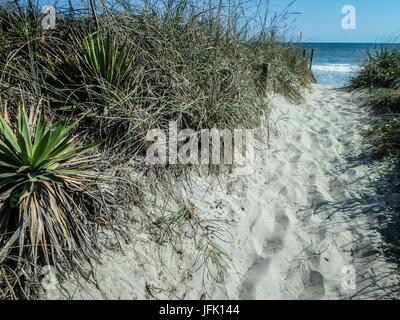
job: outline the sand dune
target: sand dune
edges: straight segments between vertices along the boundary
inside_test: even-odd
[[[398,278],[394,265],[386,261],[380,250],[381,236],[376,229],[387,210],[384,206],[371,208],[368,199],[375,196],[376,192],[369,182],[375,173],[366,165],[355,160],[358,156],[360,144],[359,128],[362,122],[362,117],[355,103],[357,97],[353,94],[314,85],[306,95],[305,102],[300,105],[291,104],[281,97],[273,97],[271,101],[272,108],[271,121],[276,129],[269,148],[259,149],[253,175],[239,177],[225,177],[220,184],[210,185],[210,180],[197,178],[197,182],[191,198],[201,213],[211,219],[218,218],[232,221],[228,229],[220,229],[225,238],[219,243],[233,261],[226,273],[225,284],[205,278],[203,269],[192,266],[196,256],[193,243],[188,241],[179,255],[173,253],[171,248],[166,248],[160,256],[160,246],[153,242],[149,235],[132,225],[131,242],[125,245],[123,252],[105,251],[102,258],[102,264],[96,265],[95,279],[98,285],[72,279],[62,284],[63,290],[48,290],[48,298],[61,297],[79,299],[117,299],[121,298],[134,299],[158,298],[181,299],[219,298],[242,299],[347,299],[392,298],[399,295]],[[345,279],[352,279],[353,271],[356,280],[355,287]]]

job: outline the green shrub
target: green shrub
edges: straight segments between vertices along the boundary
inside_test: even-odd
[[[10,255],[16,252],[20,258],[25,258],[32,265],[43,263],[50,264],[57,266],[71,265],[74,260],[84,260],[91,252],[90,232],[87,208],[90,202],[94,200],[89,191],[89,184],[93,182],[94,174],[90,169],[94,157],[79,157],[84,153],[94,148],[98,143],[78,148],[75,144],[74,131],[78,123],[70,125],[62,123],[50,127],[43,117],[39,117],[37,112],[30,112],[29,121],[24,107],[19,107],[15,126],[10,123],[6,111],[4,116],[0,116],[0,263],[6,262]]]
[[[370,88],[365,100],[365,105],[371,107],[371,112],[374,117],[372,122],[371,129],[367,131],[366,138],[371,145],[374,153],[380,156],[386,156],[398,158],[400,149],[400,119],[399,115],[400,109],[400,50],[390,45],[383,45],[371,53],[369,53],[362,68],[352,80],[352,85],[357,88]]]
[[[352,80],[352,85],[355,87],[368,87],[391,88],[400,85],[400,51],[390,47],[383,46],[372,53],[369,53],[367,58],[361,70]]]
[[[121,43],[117,41],[116,36],[111,35],[110,30],[105,33],[100,32],[87,36],[82,42],[82,49],[68,61],[73,67],[73,69],[78,69],[83,78],[88,77],[88,76],[96,82],[100,84],[103,82],[112,86],[120,88],[124,86],[125,82],[132,76],[135,60],[135,56],[127,45],[127,42]]]
[[[396,116],[385,116],[378,119],[377,121],[367,133],[366,137],[369,142],[372,146],[374,152],[381,156],[398,157],[400,153],[400,117]]]
[[[373,107],[374,114],[387,114],[391,113],[395,114],[400,113],[400,89],[390,89],[383,88],[381,89],[377,89],[368,94],[366,100],[367,100],[366,105]]]
[[[222,4],[201,8],[196,0],[171,0],[164,6],[145,1],[140,9],[140,1],[133,3],[120,2],[124,9],[103,8],[94,23],[91,13],[71,18],[57,15],[57,29],[44,32],[39,28],[24,32],[24,24],[18,24],[19,19],[10,20],[8,33],[0,33],[0,38],[7,48],[0,48],[1,87],[0,99],[15,105],[14,101],[24,101],[27,106],[38,97],[43,97],[49,103],[43,111],[47,119],[58,119],[63,124],[50,126],[32,114],[28,117],[21,107],[16,121],[10,121],[4,116],[0,122],[0,266],[5,265],[11,273],[6,278],[0,272],[0,291],[5,283],[4,279],[14,279],[12,273],[24,273],[29,281],[29,265],[53,264],[68,270],[80,267],[79,261],[90,259],[96,242],[92,240],[96,224],[91,221],[92,213],[110,209],[107,197],[102,197],[101,208],[98,202],[100,196],[97,189],[90,188],[94,178],[92,169],[103,170],[110,168],[120,181],[126,181],[132,189],[126,197],[136,201],[142,195],[132,177],[141,164],[146,146],[145,137],[150,128],[167,129],[169,121],[177,121],[178,129],[191,128],[197,130],[216,127],[222,129],[259,128],[269,110],[266,95],[277,92],[296,102],[301,100],[303,87],[310,83],[310,74],[302,54],[278,36],[279,26],[268,27],[265,21],[246,17],[240,6]],[[75,134],[82,140],[106,139],[102,161],[92,162],[93,158],[80,155],[93,147],[75,148]],[[78,124],[68,126],[64,121],[66,116],[71,119],[82,112],[86,115]],[[210,244],[203,251],[212,258],[216,245]],[[113,199],[120,194],[120,189],[113,189],[107,196]],[[40,26],[40,19],[34,19],[36,25]],[[218,257],[215,265],[222,265]],[[22,270],[18,261],[24,261]]]

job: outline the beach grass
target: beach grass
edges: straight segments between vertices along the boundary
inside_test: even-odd
[[[399,137],[400,103],[400,51],[397,47],[390,44],[384,44],[382,45],[377,45],[376,50],[368,53],[367,57],[361,69],[352,80],[352,86],[356,88],[362,88],[367,90],[365,98],[364,104],[370,108],[370,112],[373,117],[373,123],[371,129],[367,131],[366,137],[376,153],[382,156],[387,156],[397,159],[399,155],[400,146]]]
[[[365,90],[363,105],[368,108],[370,123],[369,127],[365,132],[366,151],[371,154],[379,160],[383,160],[385,164],[384,172],[380,175],[381,185],[390,184],[388,190],[397,196],[398,192],[398,177],[400,165],[400,49],[392,44],[378,45],[374,53],[369,53],[360,72],[352,79],[352,83],[353,87]],[[388,256],[398,264],[400,258],[399,249],[398,232],[389,232],[388,236]],[[398,224],[394,222],[395,230],[398,230]]]
[[[130,177],[140,170],[131,166],[132,160],[141,163],[146,151],[145,135],[151,128],[166,129],[170,121],[177,122],[178,130],[189,128],[198,131],[211,128],[259,128],[268,108],[266,97],[272,93],[280,93],[293,102],[301,102],[303,89],[310,84],[312,78],[300,46],[291,44],[283,35],[284,23],[288,18],[287,11],[269,18],[269,8],[258,3],[257,16],[250,18],[244,14],[242,4],[236,1],[221,1],[215,4],[186,0],[137,2],[133,5],[119,0],[117,8],[107,7],[101,2],[57,12],[56,29],[42,30],[39,8],[24,7],[18,3],[0,8],[0,104],[2,112],[8,112],[10,119],[3,118],[0,133],[1,148],[0,183],[1,188],[0,291],[8,294],[6,298],[27,298],[36,296],[31,284],[41,277],[33,271],[44,265],[54,265],[67,273],[79,269],[78,265],[91,262],[97,255],[96,229],[114,224],[115,212],[129,204],[142,205],[144,187]],[[206,241],[202,252],[206,266],[214,265],[219,279],[225,267],[225,255],[214,242]],[[191,211],[182,206],[174,219],[182,228],[191,221]],[[113,177],[100,183],[94,179],[92,172]],[[31,116],[39,104],[42,121],[36,123]],[[45,136],[39,162],[32,159]],[[21,218],[3,220],[16,210]],[[10,180],[10,175],[24,176],[20,182]]]

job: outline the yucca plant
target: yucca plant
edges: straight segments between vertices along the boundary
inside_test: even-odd
[[[104,36],[100,31],[83,39],[81,51],[72,58],[71,62],[80,69],[83,76],[88,76],[100,82],[104,82],[115,87],[122,87],[127,80],[129,75],[133,71],[135,59],[135,56],[127,45],[127,42],[121,43],[117,41],[116,37],[111,35],[110,31],[107,31]]]
[[[80,156],[84,153],[94,148],[98,143],[76,148],[75,136],[76,122],[71,125],[63,123],[52,126],[37,112],[32,111],[28,118],[24,107],[19,107],[16,117],[16,124],[12,125],[6,110],[0,117],[0,264],[12,255],[20,257],[19,264],[26,260],[32,265],[43,263],[55,265],[71,265],[74,261],[88,258],[92,249],[90,228],[87,206],[94,200],[89,187],[95,177],[91,163],[95,160],[94,156]]]

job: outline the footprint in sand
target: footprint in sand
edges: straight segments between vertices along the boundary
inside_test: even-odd
[[[315,162],[311,161],[308,161],[304,163],[304,168],[306,168],[308,169],[306,173],[305,171],[305,175],[307,176],[307,184],[310,186],[315,186],[317,183],[317,176],[320,175],[320,171],[318,166]]]
[[[310,207],[313,207],[317,205],[326,201],[326,197],[324,195],[320,190],[318,185],[313,185],[315,186],[310,186],[309,191],[308,189],[307,200],[308,202]]]
[[[324,128],[320,129],[318,133],[321,135],[328,135],[330,134],[330,130],[327,128]]]
[[[275,219],[275,224],[273,232],[271,236],[264,241],[263,248],[263,254],[269,256],[267,255],[272,255],[280,251],[284,248],[285,243],[284,242],[284,238],[286,234],[288,228],[289,222],[289,218],[282,209],[278,214]]]
[[[262,251],[263,256],[258,255],[254,262],[245,274],[241,286],[240,298],[250,300],[255,299],[257,286],[260,282],[260,280],[268,270],[270,264],[274,254],[275,254],[283,249],[285,245],[284,238],[287,232],[288,227],[290,220],[282,208],[276,216],[274,228],[272,234],[263,242]],[[253,225],[257,222],[255,221]]]
[[[248,270],[245,274],[242,282],[240,291],[241,291],[240,295],[240,299],[249,300],[254,300],[256,297],[256,284],[259,282],[260,276],[266,272],[270,264],[271,258],[265,258],[259,257]]]
[[[324,279],[321,273],[310,268],[308,271],[304,271],[301,277],[304,287],[303,291],[299,294],[298,298],[304,300],[310,300],[321,299],[324,297],[325,293]]]
[[[327,149],[331,148],[333,145],[334,144],[332,138],[328,135],[324,136],[323,135],[322,142],[322,146]]]
[[[282,198],[286,199],[288,195],[288,191],[286,186],[283,186],[280,190],[278,194],[278,197],[281,198]]]
[[[313,150],[320,149],[320,143],[318,135],[315,133],[310,133],[311,141],[311,147]]]
[[[302,155],[300,154],[293,156],[289,159],[289,163],[293,165],[292,166],[297,170],[298,169],[298,165],[301,159]]]
[[[308,258],[305,259],[301,265],[293,264],[286,276],[286,282],[289,286],[283,290],[286,292],[291,292],[291,297],[296,299],[307,300],[312,300],[323,299],[325,295],[325,280],[321,272],[319,272],[321,256],[312,252],[308,252]],[[297,283],[297,285],[293,286],[293,283]]]

